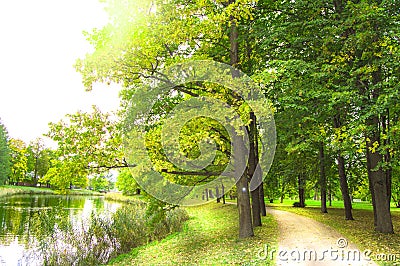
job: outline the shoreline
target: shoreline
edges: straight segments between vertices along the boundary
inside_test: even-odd
[[[17,195],[60,195],[93,196],[104,196],[104,194],[103,193],[87,190],[68,190],[67,189],[68,193],[62,193],[59,191],[48,188],[30,187],[18,186],[6,185],[2,185],[4,186],[0,186],[0,198]]]

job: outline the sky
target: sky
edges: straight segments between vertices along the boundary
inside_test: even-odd
[[[102,4],[97,0],[0,0],[0,119],[7,129],[10,137],[21,139],[27,143],[47,132],[49,122],[57,122],[69,113],[74,113],[79,110],[89,111],[94,103],[104,112],[118,109],[119,104],[118,97],[119,86],[96,84],[92,92],[86,92],[81,80],[81,76],[72,68],[77,58],[81,58],[93,49],[82,34],[84,30],[89,31],[94,28],[100,28],[107,23],[107,15]]]

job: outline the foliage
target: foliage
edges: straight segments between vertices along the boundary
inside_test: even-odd
[[[27,164],[26,149],[26,145],[22,140],[16,139],[10,139],[9,143],[11,162],[11,172],[9,180],[10,183],[14,183],[15,184],[19,182],[22,182],[27,181],[26,172],[27,174]]]
[[[101,112],[97,107],[93,106],[93,110],[89,113],[80,112],[68,115],[66,120],[62,120],[57,123],[49,123],[50,130],[46,135],[58,143],[58,147],[55,152],[56,160],[53,160],[52,166],[44,177],[40,179],[40,182],[48,182],[53,186],[59,189],[63,190],[70,186],[86,187],[88,183],[88,176],[91,174],[100,174],[106,172],[110,169],[114,168],[127,166],[123,159],[121,148],[121,139],[116,118],[110,114]]]
[[[72,188],[73,186],[81,188],[86,188],[88,184],[87,171],[82,165],[69,161],[53,161],[53,167],[49,169],[45,176],[38,181],[41,183],[49,183],[53,187],[62,191]]]
[[[119,172],[119,173],[117,177],[116,186],[120,192],[121,191],[124,195],[131,195],[135,194],[140,187],[139,186],[136,181],[133,177],[129,169],[124,169]]]
[[[0,122],[0,185],[4,184],[10,174],[11,170],[10,165],[10,153],[8,143],[8,135],[6,127]]]
[[[110,178],[109,176],[105,175],[94,175],[93,177],[89,178],[89,187],[94,190],[97,191],[108,191],[113,188],[112,187],[113,185],[109,178]]]
[[[45,147],[43,139],[37,138],[28,145],[27,150],[27,172],[32,178],[31,183],[36,184],[39,178],[43,177],[47,172],[51,166],[51,160],[55,158],[52,150]]]
[[[154,90],[165,78],[162,73],[170,66],[180,62],[190,61],[194,59],[213,59],[217,61],[232,64],[240,69],[240,62],[232,62],[232,45],[240,40],[231,40],[229,36],[233,30],[231,25],[249,23],[253,20],[252,14],[255,3],[251,1],[231,1],[227,2],[203,1],[188,2],[176,1],[107,1],[110,18],[110,23],[101,29],[87,34],[88,40],[94,47],[94,52],[77,61],[76,68],[82,75],[85,87],[90,90],[95,82],[114,82],[122,84],[124,88],[121,94],[128,130],[137,125],[136,134],[146,133],[146,149],[151,158],[151,163],[156,171],[161,172],[164,177],[174,183],[185,185],[197,185],[213,179],[220,174],[208,174],[219,173],[229,164],[230,140],[225,139],[227,134],[214,125],[213,121],[207,117],[196,119],[187,123],[181,132],[174,134],[179,144],[171,147],[181,146],[172,155],[173,159],[168,158],[171,154],[169,149],[161,149],[160,136],[162,126],[168,125],[167,118],[171,109],[184,100],[200,96],[211,97],[228,103],[242,118],[241,131],[237,130],[241,138],[245,125],[249,125],[250,108],[228,88],[205,82],[189,82],[180,86],[175,86],[171,92],[163,94]],[[217,147],[216,158],[202,171],[188,173],[188,169],[172,163],[178,161],[183,156],[192,159],[198,155],[204,143]],[[131,163],[137,166],[132,170],[134,177],[141,177],[148,180],[152,170],[149,163],[139,157],[141,152],[133,153],[134,159]],[[140,142],[140,138],[135,136],[128,140]],[[245,205],[248,211],[250,202],[244,197]],[[149,116],[142,111],[151,108]],[[195,113],[195,109],[188,109],[186,113]],[[247,221],[252,218],[246,210]],[[155,93],[154,97],[149,97],[148,92]],[[247,51],[240,51],[241,58]],[[231,123],[238,129],[238,123]],[[232,121],[228,115],[226,121]],[[240,39],[242,44],[248,42]],[[243,179],[247,186],[247,178]]]
[[[59,209],[45,210],[35,215],[33,219],[37,229],[34,233],[39,242],[39,248],[46,265],[98,265],[107,263],[110,259],[115,257],[120,254],[128,252],[133,248],[147,243],[152,240],[158,240],[163,238],[167,235],[181,229],[183,224],[187,219],[186,212],[174,210],[168,212],[168,214],[162,222],[164,229],[161,231],[156,231],[146,226],[146,210],[142,204],[129,204],[122,207],[109,217],[92,214],[89,221],[82,221],[82,225],[76,228],[72,227],[68,217],[63,217],[66,213]]]
[[[125,87],[121,93],[122,105],[128,119],[133,117],[145,126],[147,147],[156,170],[176,171],[160,143],[160,128],[171,109],[183,100],[198,96],[211,96],[232,103],[232,94],[213,84],[188,84],[167,95],[158,95],[155,101],[146,97],[149,85],[158,84],[159,73],[172,64],[200,58],[214,59],[220,62],[230,63],[232,54],[230,32],[237,26],[239,38],[235,40],[239,45],[236,67],[246,71],[255,81],[260,83],[266,95],[273,101],[279,142],[275,163],[268,178],[266,193],[271,197],[288,195],[293,196],[302,182],[308,195],[321,187],[318,175],[319,148],[323,147],[325,151],[327,188],[330,195],[338,196],[340,183],[343,197],[347,199],[348,194],[368,199],[372,197],[370,189],[381,188],[382,199],[389,198],[390,194],[383,186],[391,184],[391,176],[399,165],[399,79],[398,4],[385,1],[321,1],[314,3],[305,0],[295,1],[198,1],[185,2],[179,1],[108,1],[111,22],[106,26],[86,34],[89,42],[95,47],[94,52],[77,61],[76,68],[82,75],[86,88],[90,89],[94,82],[119,82]],[[188,124],[180,133],[197,133],[179,136],[180,153],[193,158],[199,153],[198,144],[199,138],[210,138],[218,144],[226,135],[211,127],[213,121],[199,120]],[[129,104],[132,97],[136,106],[153,106],[150,117],[143,118],[129,112]],[[164,174],[172,181],[183,184],[195,184],[202,178]],[[226,141],[221,147],[217,163],[211,166],[219,169],[225,166],[229,145]],[[135,184],[129,175],[122,175],[121,187],[125,192],[132,191]],[[139,177],[147,175],[145,162],[138,160],[138,166],[132,172]],[[376,208],[387,213],[388,208],[381,205],[388,200],[383,200]],[[244,117],[246,108],[238,103],[237,108]],[[393,177],[393,192],[397,189],[397,178]],[[372,166],[370,156],[374,157]]]
[[[14,195],[39,195],[43,194],[50,195],[58,195],[60,191],[56,191],[52,189],[46,188],[33,187],[21,186],[7,185],[5,186],[0,186],[0,197],[4,197]],[[88,190],[73,190],[68,193],[71,195],[78,195],[85,196],[83,195],[97,196],[101,195],[101,194]]]
[[[345,173],[339,171],[341,176],[348,182],[350,193],[363,194],[370,187],[376,191],[371,196],[383,194],[377,198],[390,198],[390,170],[398,161],[393,129],[398,124],[399,70],[400,66],[397,52],[400,47],[398,41],[398,25],[399,19],[398,4],[390,4],[385,1],[321,1],[313,3],[306,1],[276,1],[265,0],[257,2],[259,8],[255,14],[255,20],[249,31],[258,44],[255,48],[259,54],[265,56],[265,65],[256,72],[254,77],[264,83],[265,90],[274,100],[278,112],[275,117],[283,144],[280,148],[301,151],[316,156],[317,145],[322,142],[327,149],[329,158],[341,158],[339,167],[344,166]],[[384,212],[376,218],[385,216],[389,220],[385,200],[379,202],[375,199],[377,203],[376,210]],[[289,166],[292,158],[287,156]],[[391,231],[389,225],[384,231]],[[305,171],[304,167],[300,167],[299,171]],[[391,221],[379,223],[380,226]],[[332,176],[327,178],[333,180]]]

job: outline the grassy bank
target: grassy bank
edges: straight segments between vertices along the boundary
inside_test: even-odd
[[[130,253],[119,256],[110,263],[112,265],[228,265],[268,265],[268,261],[262,261],[257,258],[258,251],[266,245],[276,246],[278,233],[277,224],[273,217],[269,215],[263,218],[263,226],[255,229],[255,237],[242,240],[238,239],[238,215],[236,206],[231,204],[224,205],[215,203],[211,203],[204,206],[185,208],[189,214],[190,218],[186,223],[183,231],[172,235],[161,241],[151,243],[147,245],[133,249]]]
[[[14,195],[35,194],[44,194],[51,195],[60,194],[60,192],[59,191],[47,188],[32,187],[16,186],[11,186],[7,185],[5,186],[0,186],[0,197],[2,197]],[[89,190],[79,190],[75,189],[77,190],[67,190],[68,194],[71,195],[93,195],[97,196],[104,195],[104,194]]]
[[[132,204],[143,203],[144,199],[144,196],[140,195],[128,196],[121,194],[123,193],[114,192],[110,192],[106,194],[105,195],[105,200],[114,201],[123,203]]]
[[[392,212],[395,234],[382,234],[374,231],[374,221],[372,209],[367,204],[357,203],[354,205],[353,214],[355,220],[351,221],[346,221],[344,218],[344,209],[338,207],[328,208],[328,214],[322,214],[318,206],[309,206],[314,203],[310,202],[308,203],[312,203],[305,208],[295,208],[288,205],[272,204],[267,204],[271,207],[299,214],[313,219],[328,225],[335,229],[343,235],[350,241],[354,243],[362,250],[371,250],[372,252],[371,258],[382,265],[400,265],[400,254],[398,248],[400,245],[400,212],[395,207]],[[382,254],[387,255],[396,254],[397,258],[396,261],[390,261],[386,262],[376,259],[376,255],[380,255]]]
[[[34,245],[38,248],[36,250],[44,260],[39,262],[44,265],[54,266],[63,265],[81,265],[94,266],[106,264],[109,260],[129,251],[136,247],[141,246],[153,241],[162,239],[169,235],[181,230],[188,216],[184,210],[177,208],[166,212],[164,216],[159,216],[158,212],[149,213],[145,205],[141,204],[125,204],[125,206],[108,215],[92,213],[89,219],[81,221],[77,226],[73,226],[68,219],[70,215],[62,209],[53,208],[47,209],[33,215],[31,221],[33,225],[32,233],[35,237]],[[157,219],[153,219],[156,215]]]

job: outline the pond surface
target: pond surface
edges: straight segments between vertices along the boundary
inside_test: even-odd
[[[19,195],[0,198],[0,265],[40,265],[38,258],[41,254],[35,254],[35,248],[32,246],[35,241],[33,232],[37,230],[41,225],[37,223],[38,219],[34,219],[42,212],[48,212],[57,211],[58,214],[62,213],[63,222],[69,223],[73,226],[78,227],[90,219],[92,212],[102,215],[109,215],[117,210],[122,205],[119,203],[105,201],[103,197],[73,196],[43,195]]]

